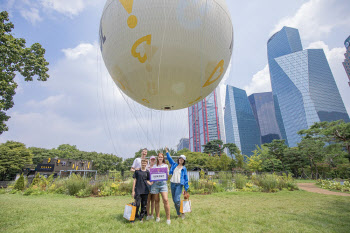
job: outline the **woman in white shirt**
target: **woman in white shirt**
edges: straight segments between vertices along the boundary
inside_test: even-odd
[[[171,182],[171,189],[173,201],[177,212],[177,214],[180,218],[180,215],[183,219],[185,218],[185,214],[181,214],[180,211],[180,199],[183,187],[185,190],[185,192],[187,192],[189,188],[187,170],[185,166],[186,160],[186,156],[184,155],[180,155],[179,159],[175,162],[170,155],[167,148],[165,148],[166,150],[167,158],[171,167],[170,168],[170,174],[172,175]]]
[[[167,220],[167,224],[171,224],[170,215],[170,208],[168,198],[168,190],[167,181],[155,181],[151,188],[151,194],[156,196],[155,197],[155,204],[156,218],[156,222],[160,222],[160,208],[159,201],[160,203],[159,193],[161,194],[166,214]],[[168,165],[164,163],[164,156],[161,152],[160,154],[159,152],[156,166],[153,167],[156,168],[166,167],[169,173]]]

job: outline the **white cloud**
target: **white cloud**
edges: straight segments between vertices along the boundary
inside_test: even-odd
[[[39,101],[31,100],[26,103],[27,106],[33,108],[44,108],[48,109],[49,108],[53,108],[58,104],[62,104],[62,101],[66,101],[65,98],[65,96],[61,94],[62,95],[50,96],[45,99],[41,101]]]
[[[52,9],[58,12],[71,17],[77,15],[82,11],[83,11],[86,5],[86,1],[82,0],[42,0],[41,2],[44,7],[47,8]]]
[[[72,18],[72,17],[76,16],[89,6],[94,6],[102,4],[105,0],[41,0],[41,3],[44,8],[56,11],[57,12]]]
[[[315,41],[317,42],[310,43],[308,47],[305,49],[323,49],[328,60],[331,64],[333,61],[337,61],[344,60],[344,55],[346,51],[345,47],[334,48],[330,50],[329,47],[325,42],[321,41]]]
[[[73,59],[73,60],[78,58],[81,56],[85,56],[90,53],[94,52],[93,50],[95,49],[93,45],[88,43],[81,43],[83,44],[79,44],[77,47],[73,48],[63,49],[62,51],[68,59]]]
[[[39,22],[43,20],[40,16],[39,14],[39,10],[35,8],[30,8],[30,10],[28,10],[24,9],[20,11],[20,12],[22,16],[23,17],[27,20],[29,21],[34,25],[37,23],[35,22]]]
[[[248,96],[254,93],[267,92],[271,91],[271,87],[269,69],[267,64],[263,69],[257,72],[253,77],[250,84],[244,87],[244,90],[246,90]]]
[[[291,27],[298,28],[303,39],[310,40],[316,40],[322,36],[327,35],[335,28],[343,26],[349,24],[350,20],[350,5],[348,0],[310,0],[302,5],[293,16],[290,16],[282,19],[276,24],[274,28],[270,33],[271,35],[280,30],[283,26],[287,26]]]

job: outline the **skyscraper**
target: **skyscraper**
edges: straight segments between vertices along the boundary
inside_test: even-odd
[[[316,122],[323,121],[332,121],[342,119],[348,123],[349,117],[347,113],[327,60],[322,49],[311,49],[303,50],[298,29],[283,27],[280,31],[276,33],[268,40],[267,47],[272,90],[275,102],[279,104],[281,115],[281,121],[283,122],[289,146],[294,147],[301,139],[297,132],[302,129],[307,129]]]
[[[348,83],[350,87],[350,36],[345,40],[344,44],[346,48],[346,53],[344,55],[345,57],[345,61],[344,59],[343,65],[347,74],[349,81]]]
[[[185,148],[189,149],[189,139],[187,138],[182,138],[177,146],[177,151],[179,151]]]
[[[226,143],[235,143],[240,150],[241,150],[243,154],[249,156],[253,154],[252,151],[256,149],[256,145],[260,146],[261,142],[259,128],[249,101],[246,93],[244,90],[231,86],[227,85],[226,90],[225,107],[225,111],[224,115],[225,123]]]
[[[278,107],[280,106],[276,105],[277,109],[276,111],[273,97],[272,92],[266,92],[264,93],[257,93],[253,94],[248,97],[256,120],[260,130],[261,140],[262,144],[271,142],[275,139],[286,139],[285,131],[283,124],[279,126],[276,115],[280,115]],[[278,110],[279,114],[275,114]]]
[[[223,141],[225,144],[225,134],[223,124],[223,119],[222,108],[220,98],[219,88],[216,88],[211,94],[201,101],[188,108],[189,116],[189,146],[191,151],[198,152],[203,152],[203,147],[207,142],[218,139]]]

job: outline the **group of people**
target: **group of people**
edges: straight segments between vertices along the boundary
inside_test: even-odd
[[[166,167],[168,172],[172,176],[170,180],[171,184],[171,191],[172,197],[178,217],[185,218],[185,214],[180,214],[180,199],[183,188],[185,189],[184,194],[189,190],[187,170],[185,166],[186,160],[186,155],[181,155],[176,162],[171,157],[167,148],[166,149],[166,153],[170,168],[168,166],[165,162],[164,155],[160,152],[157,157],[151,156],[149,162],[146,158],[147,154],[147,150],[146,148],[141,151],[141,158],[136,158],[133,163],[130,171],[134,172],[133,177],[134,179],[132,191],[132,196],[135,200],[136,206],[136,214],[135,219],[144,220],[144,216],[148,220],[154,219],[154,209],[156,214],[156,222],[160,222],[160,194],[162,198],[167,220],[166,219],[167,224],[171,224],[170,215],[170,208],[168,198],[168,188],[167,181],[160,181],[150,182],[150,168],[159,168]]]

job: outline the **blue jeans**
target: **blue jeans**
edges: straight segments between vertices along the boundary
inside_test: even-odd
[[[180,215],[180,198],[182,191],[183,185],[182,185],[179,183],[171,183],[171,191],[173,200],[177,213],[177,215]]]

